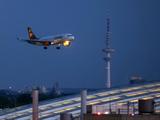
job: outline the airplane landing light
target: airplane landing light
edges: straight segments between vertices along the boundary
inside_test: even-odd
[[[63,44],[65,46],[69,46],[70,45],[70,41],[64,41]]]

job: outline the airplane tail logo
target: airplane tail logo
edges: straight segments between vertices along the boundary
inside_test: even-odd
[[[37,39],[36,35],[33,33],[31,28],[29,27],[28,26],[28,31],[29,39],[32,40]]]

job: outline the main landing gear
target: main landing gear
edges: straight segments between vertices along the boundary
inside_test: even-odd
[[[44,45],[44,49],[47,49],[46,45],[45,47]]]
[[[59,50],[61,48],[59,46],[55,48]]]

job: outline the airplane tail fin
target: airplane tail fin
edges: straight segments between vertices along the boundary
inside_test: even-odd
[[[36,35],[32,32],[32,28],[30,27],[28,27],[28,35],[30,40],[32,40],[37,39]]]

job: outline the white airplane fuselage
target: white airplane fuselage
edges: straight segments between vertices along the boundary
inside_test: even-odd
[[[63,35],[50,36],[39,38],[40,39],[27,40],[28,43],[39,46],[44,46],[44,48],[45,48],[52,45],[56,46],[56,47],[58,50],[60,46],[69,46],[74,39],[74,36],[71,34],[61,34]]]
[[[29,39],[20,39],[28,43],[38,46],[43,46],[45,50],[46,49],[48,48],[46,47],[53,45],[54,47],[55,45],[57,49],[60,49],[61,46],[65,46],[66,47],[70,46],[71,42],[75,39],[73,35],[71,34],[62,34],[53,36],[49,36],[38,38],[32,31],[31,27],[28,27],[28,33]]]

